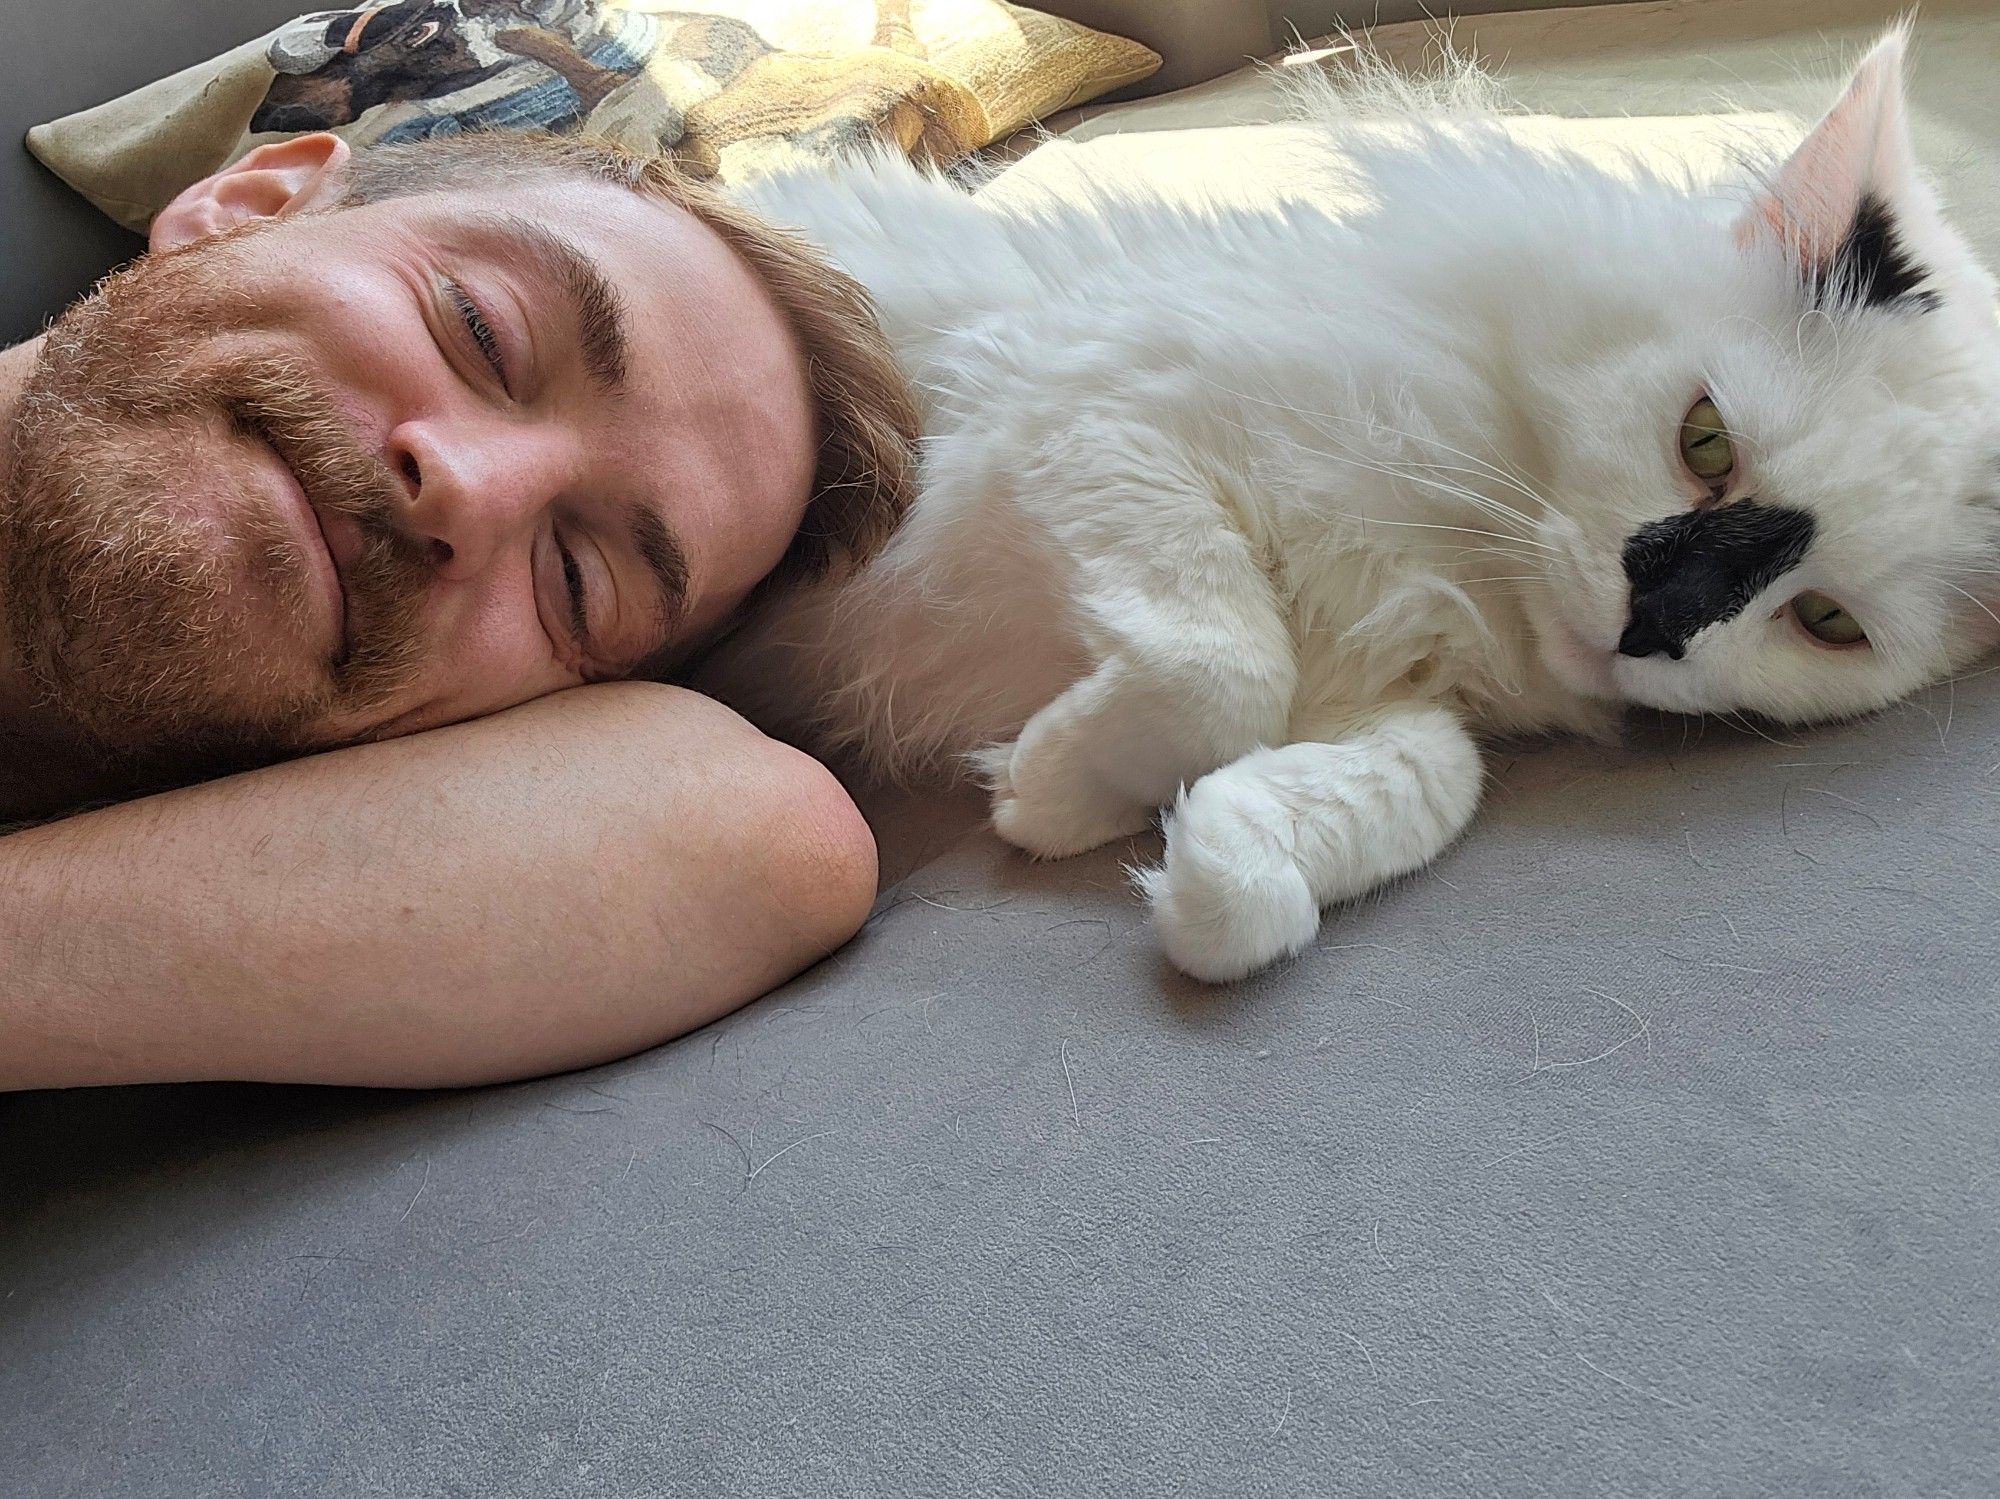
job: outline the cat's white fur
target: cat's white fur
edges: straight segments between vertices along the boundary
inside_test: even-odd
[[[754,715],[897,774],[971,762],[987,776],[999,833],[1038,857],[1078,853],[1167,816],[1165,861],[1138,876],[1168,955],[1186,972],[1218,981],[1247,973],[1310,942],[1323,907],[1424,865],[1465,828],[1481,798],[1480,736],[1557,730],[1605,736],[1627,704],[1805,720],[1864,713],[1966,665],[1995,642],[1993,571],[2000,562],[2000,352],[1990,284],[1917,175],[1904,120],[1900,29],[1871,52],[1830,114],[1789,161],[1730,185],[1600,165],[1517,140],[1468,76],[1427,92],[1373,68],[1364,85],[1309,88],[1306,113],[1356,175],[1364,207],[1344,214],[1304,197],[1259,208],[1189,208],[1127,183],[1057,202],[992,202],[885,155],[771,178],[747,190],[764,214],[801,229],[870,287],[926,412],[920,500],[887,551],[856,577],[773,605],[726,645],[710,678]],[[1620,551],[1635,530],[1707,498],[1679,461],[1678,424],[1704,391],[1726,415],[1752,492],[1814,514],[1818,532],[1803,561],[1673,659],[1616,654],[1630,596]],[[1866,194],[1885,202],[1941,306],[1850,308],[1814,281]],[[1830,592],[1867,628],[1871,647],[1835,652],[1809,639],[1783,606],[1803,588]]]

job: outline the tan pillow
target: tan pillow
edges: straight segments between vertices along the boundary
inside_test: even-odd
[[[667,151],[706,171],[741,176],[800,152],[825,152],[876,134],[931,160],[951,161],[1031,121],[1151,75],[1161,59],[1139,44],[1000,0],[402,0],[304,16],[221,56],[102,105],[29,130],[28,146],[42,162],[117,221],[139,231],[181,190],[267,140],[327,128],[360,145],[482,128],[588,130],[644,151]]]

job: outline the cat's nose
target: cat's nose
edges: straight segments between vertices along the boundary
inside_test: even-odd
[[[1635,600],[1631,618],[1618,643],[1618,654],[1635,658],[1644,658],[1662,654],[1677,662],[1685,657],[1685,645],[1665,629],[1659,617]]]

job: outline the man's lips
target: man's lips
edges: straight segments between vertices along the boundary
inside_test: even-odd
[[[352,651],[355,622],[347,591],[347,580],[364,547],[364,538],[357,522],[348,515],[336,511],[325,512],[315,509],[313,513],[320,528],[321,542],[332,562],[342,598],[342,635],[339,659],[344,662]]]
[[[274,461],[281,494],[281,507],[292,519],[300,540],[305,560],[327,601],[330,619],[330,654],[335,661],[345,661],[350,648],[347,597],[341,559],[334,546],[329,520],[346,525],[357,548],[361,539],[352,522],[339,515],[324,519],[311,505],[298,478],[275,445],[259,433],[259,443]]]

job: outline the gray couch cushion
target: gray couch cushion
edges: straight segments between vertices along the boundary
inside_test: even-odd
[[[1997,1465],[2000,1050],[1993,1010],[2000,831],[1993,795],[2000,698],[1969,690],[1790,746],[1670,724],[1619,753],[1535,752],[1503,767],[1486,820],[1435,872],[1336,917],[1306,959],[1231,993],[1195,989],[1164,970],[1122,884],[1119,851],[1036,870],[973,832],[893,890],[857,944],[781,994],[670,1047],[598,1072],[465,1096],[402,1097],[236,1087],[0,1099],[0,1465],[14,1494],[42,1496],[741,1494],[1987,1494]]]

